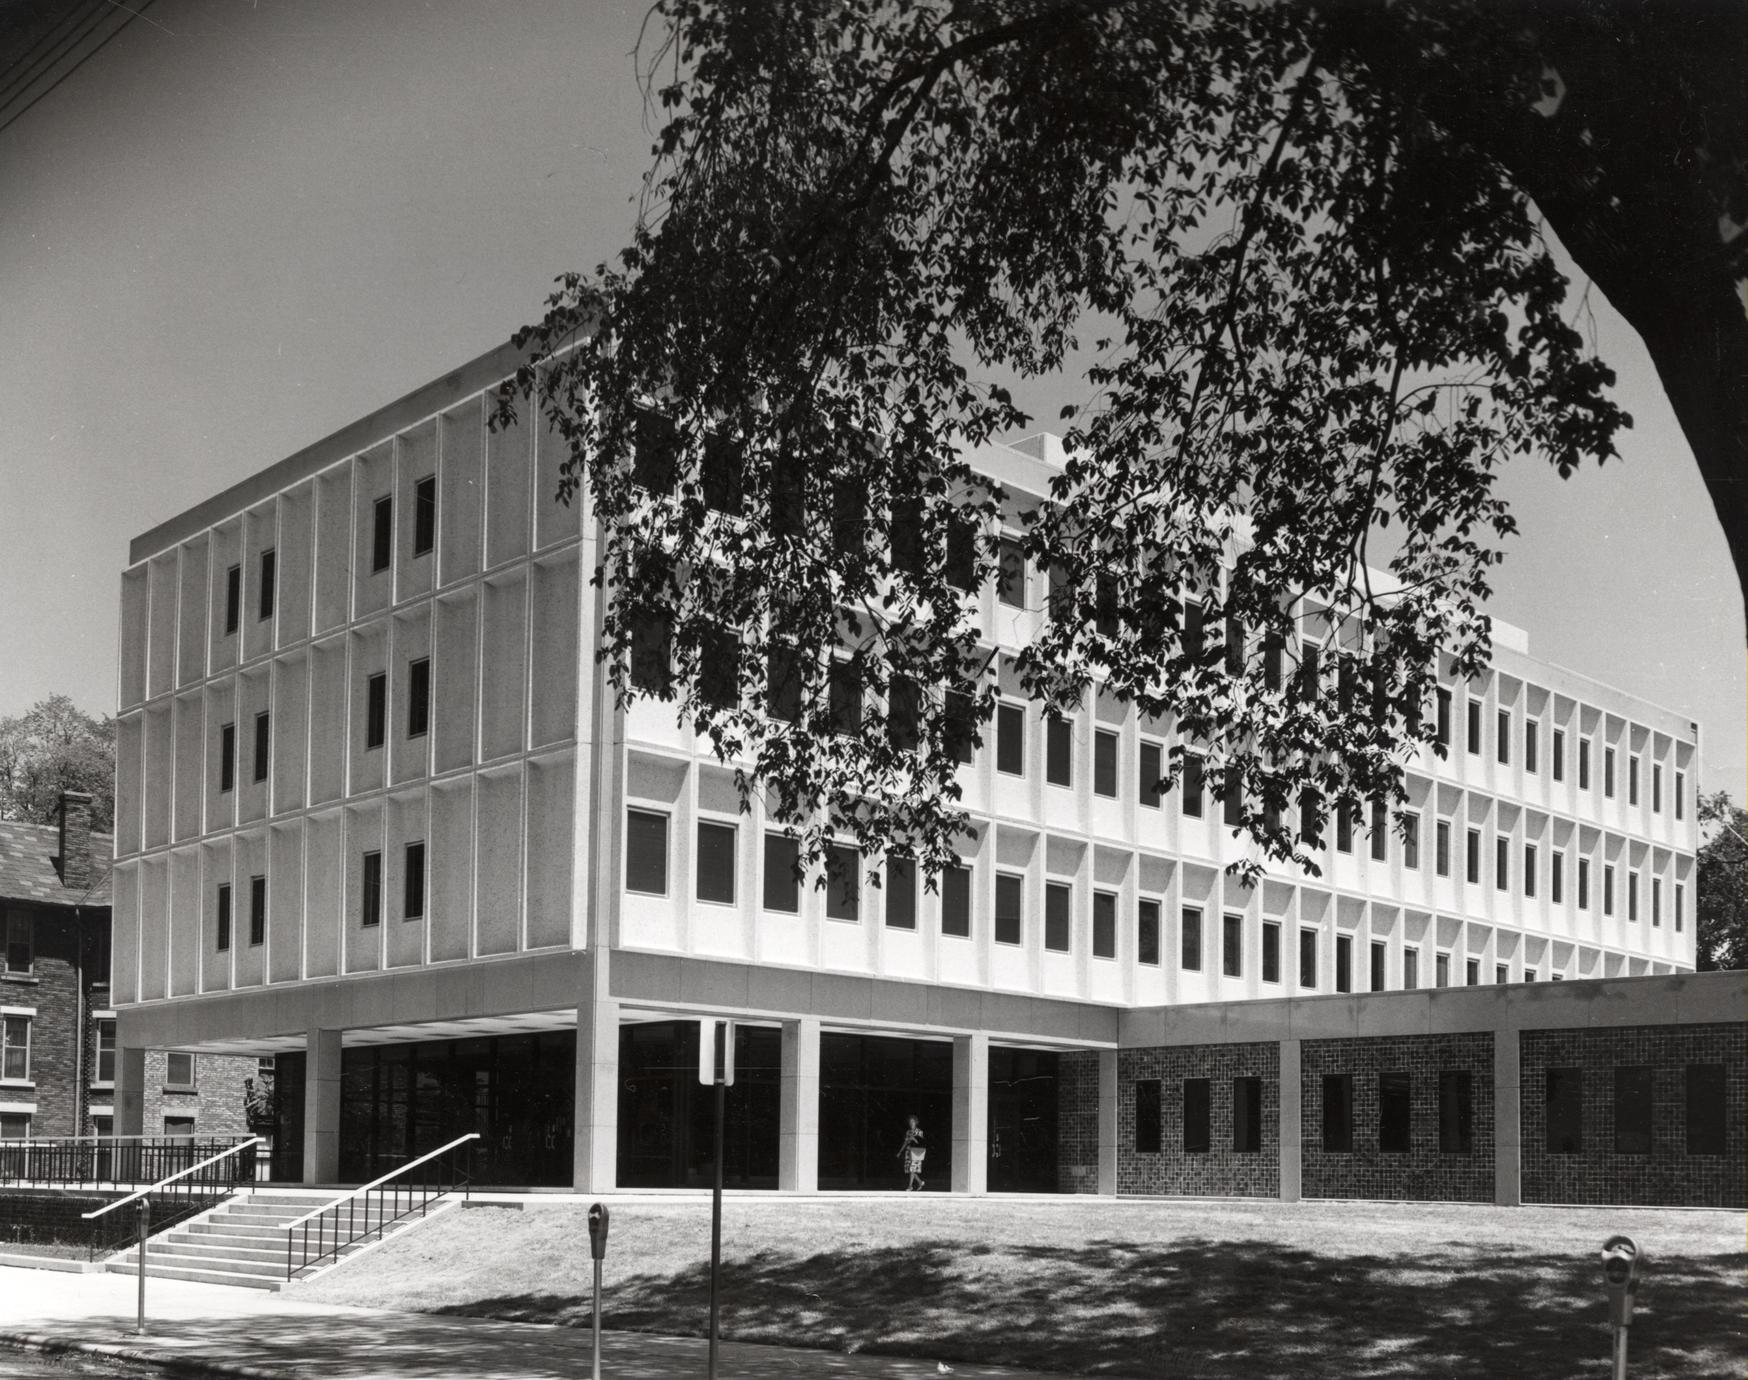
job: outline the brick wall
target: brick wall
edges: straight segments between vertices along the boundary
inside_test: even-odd
[[[72,912],[8,902],[4,908],[7,913],[27,913],[33,919],[34,963],[30,975],[0,974],[0,1006],[35,1008],[31,1031],[30,1087],[0,1086],[0,1101],[36,1103],[31,1130],[36,1137],[71,1136],[88,1130],[80,1124],[82,1105],[79,1086],[78,976],[76,942]]]
[[[163,1134],[165,1117],[194,1117],[194,1133],[200,1136],[242,1136],[250,1133],[246,1112],[245,1080],[257,1078],[257,1059],[237,1056],[196,1056],[195,1083],[191,1090],[167,1084],[168,1055],[161,1051],[148,1051],[145,1058],[145,1089],[143,1130],[146,1135]]]
[[[1301,1044],[1301,1192],[1306,1198],[1492,1202],[1495,1190],[1493,1036],[1490,1032],[1363,1039],[1307,1040]],[[1439,1100],[1440,1072],[1459,1069],[1471,1074],[1471,1148],[1469,1154],[1445,1154],[1440,1149]],[[1410,1150],[1384,1154],[1379,1147],[1379,1074],[1404,1071],[1410,1075]],[[1323,1148],[1323,1076],[1348,1073],[1352,1075],[1352,1152],[1326,1152]]]
[[[1120,1050],[1118,1068],[1117,1185],[1119,1193],[1254,1197],[1274,1197],[1279,1195],[1279,1045],[1268,1042]],[[1243,1075],[1262,1079],[1261,1143],[1258,1152],[1240,1152],[1233,1149],[1234,1096],[1232,1080]],[[1210,1144],[1206,1153],[1184,1152],[1183,1083],[1186,1078],[1210,1079]],[[1161,1152],[1140,1154],[1135,1150],[1136,1082],[1157,1079],[1161,1084]]]
[[[1058,1187],[1061,1192],[1094,1193],[1098,1192],[1099,1055],[1095,1050],[1062,1053],[1058,1060]]]
[[[1522,1103],[1522,1195],[1524,1202],[1737,1207],[1748,1205],[1745,1183],[1744,1091],[1748,1076],[1748,1029],[1739,1023],[1525,1031],[1520,1040]],[[1725,1069],[1725,1153],[1718,1156],[1689,1156],[1686,1146],[1686,1067],[1690,1064],[1722,1064]],[[1615,1067],[1650,1066],[1653,1072],[1653,1142],[1650,1154],[1620,1154],[1615,1152]],[[1547,1070],[1559,1067],[1582,1068],[1582,1152],[1553,1154],[1548,1149]]]

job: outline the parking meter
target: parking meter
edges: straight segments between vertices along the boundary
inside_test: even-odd
[[[1642,1258],[1636,1243],[1626,1235],[1614,1235],[1605,1242],[1601,1254],[1610,1310],[1611,1327],[1622,1328],[1630,1326],[1635,1301],[1636,1289]]]
[[[601,1332],[602,1266],[606,1253],[610,1220],[609,1210],[599,1201],[590,1206],[587,1218],[593,1264],[593,1301],[591,1326],[592,1340],[592,1380],[601,1380]]]
[[[602,1204],[598,1202],[591,1205],[588,1214],[588,1226],[590,1237],[592,1259],[599,1261],[605,1258],[608,1238],[610,1215],[609,1210]]]

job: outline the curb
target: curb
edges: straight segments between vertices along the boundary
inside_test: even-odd
[[[211,1377],[227,1380],[304,1380],[308,1372],[273,1370],[243,1363],[215,1361],[195,1356],[166,1356],[115,1343],[86,1342],[22,1332],[0,1331],[0,1346],[52,1355],[84,1355],[146,1366],[170,1376]]]

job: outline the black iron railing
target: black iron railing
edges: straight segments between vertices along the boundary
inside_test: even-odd
[[[456,1153],[460,1147],[481,1137],[470,1132],[299,1218],[287,1226],[287,1279],[294,1279],[352,1245],[373,1235],[380,1237],[387,1227],[414,1214],[423,1215],[436,1203],[459,1189],[465,1200],[472,1184],[465,1154]]]
[[[91,1259],[118,1251],[138,1230],[137,1213],[141,1203],[146,1207],[150,1231],[163,1231],[212,1207],[253,1180],[255,1151],[262,1142],[259,1137],[250,1137],[213,1153],[84,1216],[92,1225],[87,1252]],[[135,1212],[122,1212],[123,1207],[133,1207]]]
[[[256,1172],[254,1148],[260,1141],[259,1137],[99,1136],[0,1141],[0,1187],[36,1185],[64,1188],[134,1187],[168,1180],[222,1152],[247,1146],[250,1152],[235,1162],[239,1170],[246,1170],[245,1178],[253,1178]]]

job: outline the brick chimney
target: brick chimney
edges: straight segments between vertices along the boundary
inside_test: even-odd
[[[59,841],[62,884],[69,890],[83,892],[89,888],[94,880],[91,853],[91,795],[81,792],[63,791],[59,801]]]

